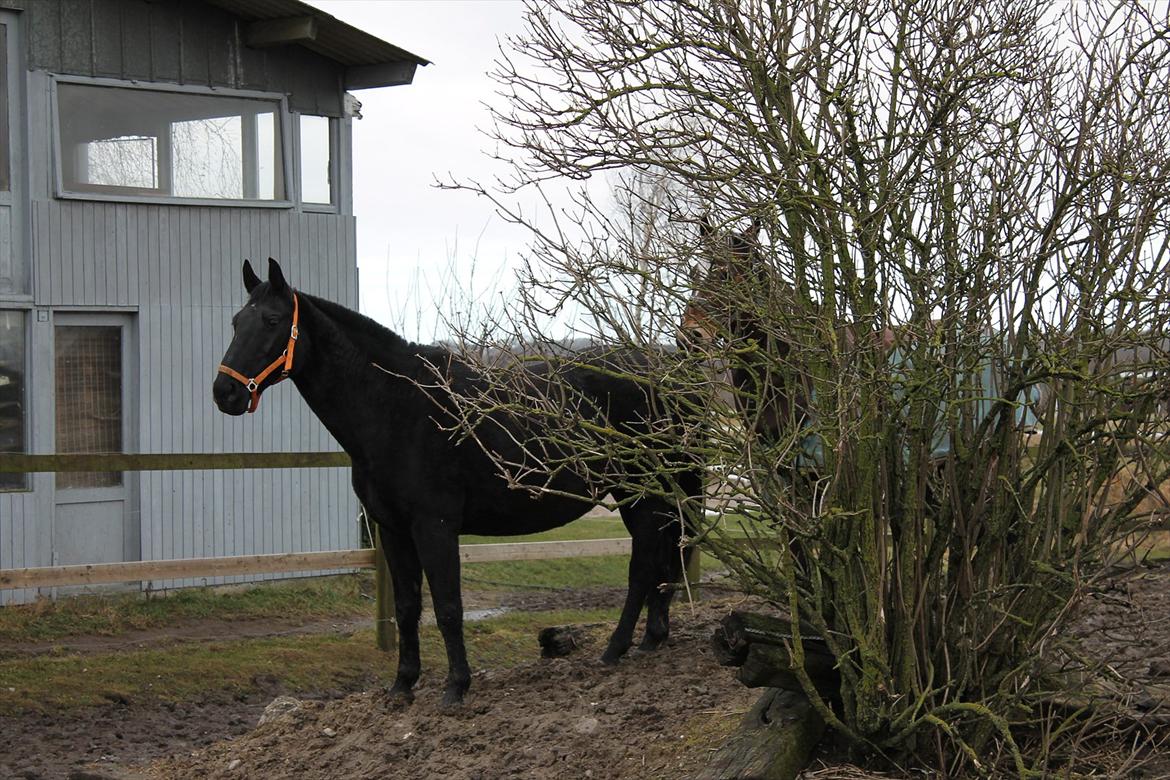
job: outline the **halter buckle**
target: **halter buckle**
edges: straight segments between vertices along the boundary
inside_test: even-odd
[[[258,385],[255,379],[250,379],[246,385],[246,389],[250,392],[254,393],[258,390]]]

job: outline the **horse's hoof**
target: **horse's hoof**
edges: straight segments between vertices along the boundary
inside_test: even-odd
[[[600,658],[601,664],[608,666],[616,666],[619,662],[621,658],[625,653],[625,649],[621,650],[607,649]]]
[[[657,638],[645,637],[638,647],[639,651],[644,652],[652,652],[656,651],[666,644],[666,638]]]
[[[414,695],[412,690],[396,683],[387,690],[385,694],[387,704],[392,708],[397,709],[409,707],[414,701]]]
[[[440,703],[440,709],[447,711],[456,711],[462,708],[464,701],[464,691],[454,688],[448,688],[445,692]]]

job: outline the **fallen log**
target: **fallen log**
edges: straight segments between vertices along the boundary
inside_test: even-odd
[[[761,697],[747,714],[737,730],[701,770],[692,776],[690,780],[792,780],[809,765],[815,747],[825,732],[825,723],[802,692],[795,690],[770,689]]]
[[[748,687],[771,687],[801,690],[795,671],[796,663],[791,654],[794,640],[789,620],[755,613],[733,611],[721,621],[712,638],[712,644],[716,658],[721,665],[738,668],[737,679]],[[821,695],[832,698],[839,696],[840,682],[836,659],[823,639],[809,634],[806,629],[801,632],[801,647],[803,651],[803,667]]]

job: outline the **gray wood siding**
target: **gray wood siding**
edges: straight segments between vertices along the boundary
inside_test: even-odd
[[[26,5],[29,14],[28,59],[30,69],[73,75],[223,87],[285,93],[293,110],[337,117],[342,113],[343,66],[296,45],[255,50],[244,45],[244,24],[225,11],[193,0],[37,0]]]
[[[113,307],[134,313],[138,362],[138,441],[128,451],[157,452],[335,451],[338,447],[289,382],[267,390],[256,414],[235,418],[221,414],[213,405],[210,388],[231,333],[230,318],[244,301],[240,270],[242,260],[276,257],[293,285],[356,308],[357,282],[354,217],[344,215],[303,213],[292,210],[142,205],[38,199],[32,205],[36,307],[105,310]],[[348,468],[244,471],[148,472],[141,475],[138,500],[144,560],[355,548],[358,544],[357,511]],[[52,503],[38,499],[38,492],[0,494],[0,568],[50,565],[46,511],[52,513]],[[28,600],[30,593],[0,591],[0,603]],[[202,583],[186,581],[153,584],[157,588]]]
[[[44,532],[48,523],[47,504],[43,493],[22,492],[18,493],[0,493],[0,568],[50,565],[49,536]],[[10,602],[25,603],[34,600],[37,594],[35,590],[0,591],[0,606]],[[34,476],[45,486],[49,484],[47,478]]]

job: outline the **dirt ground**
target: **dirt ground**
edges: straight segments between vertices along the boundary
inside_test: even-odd
[[[714,623],[727,609],[726,604],[707,604],[692,616],[687,608],[677,608],[671,645],[657,653],[634,652],[615,668],[603,667],[598,660],[609,626],[591,629],[583,646],[565,659],[536,659],[505,671],[476,671],[465,706],[453,715],[439,710],[443,671],[432,671],[418,688],[415,704],[403,709],[389,705],[382,692],[363,692],[335,701],[310,703],[240,739],[214,745],[189,756],[155,763],[148,776],[162,780],[174,778],[296,777],[300,778],[375,777],[448,778],[465,780],[497,778],[678,778],[705,756],[711,744],[693,734],[695,723],[723,717],[732,725],[756,697],[715,664],[708,646]]]
[[[439,711],[443,669],[426,669],[414,704],[404,709],[391,707],[381,691],[357,680],[353,689],[296,693],[273,688],[243,700],[211,697],[177,707],[147,702],[111,701],[108,706],[61,714],[0,719],[0,778],[171,780],[194,778],[349,778],[382,777],[474,779],[515,778],[680,778],[702,763],[758,695],[734,682],[731,671],[716,666],[708,648],[713,626],[731,604],[726,598],[704,602],[696,612],[676,604],[671,644],[657,653],[633,653],[616,668],[602,667],[597,660],[609,627],[591,628],[585,646],[567,658],[547,660],[535,657],[510,670],[477,670],[464,709],[453,714]],[[1139,570],[1113,583],[1076,622],[1074,633],[1132,683],[1137,709],[1164,714],[1170,705],[1170,567]],[[300,708],[261,726],[255,726],[266,704],[282,692],[301,699]],[[1170,760],[1160,760],[1125,777],[1170,778]],[[580,604],[614,603],[613,593],[581,593]],[[853,770],[822,768],[809,777],[860,777]],[[540,594],[518,594],[512,599],[532,610],[542,607]]]

